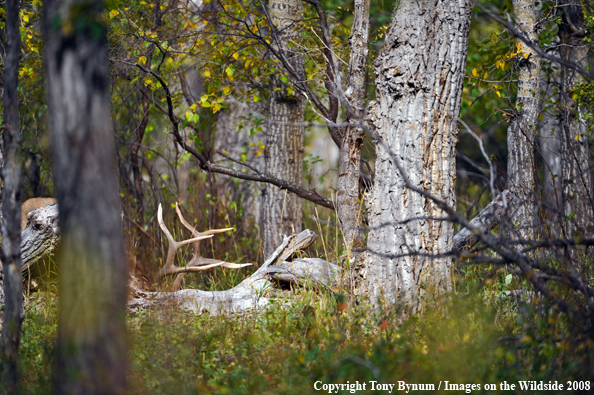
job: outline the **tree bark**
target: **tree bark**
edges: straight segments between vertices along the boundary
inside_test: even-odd
[[[544,71],[545,67],[543,67],[541,83],[541,92],[542,98],[539,112],[542,114],[542,119],[538,126],[538,133],[540,152],[543,162],[544,193],[543,200],[545,207],[545,213],[546,217],[550,222],[549,226],[555,231],[558,236],[565,219],[563,215],[562,200],[562,177],[561,154],[561,142],[562,132],[560,123],[559,110],[560,99],[558,92],[561,82],[560,74],[554,69],[548,73]],[[547,104],[550,100],[554,103],[551,105]]]
[[[578,107],[573,97],[573,91],[578,84],[584,81],[583,77],[574,70],[562,65],[561,70],[561,88],[560,92],[561,100],[560,122],[561,126],[561,153],[564,217],[569,219],[567,223],[567,237],[590,237],[594,232],[592,221],[594,211],[594,204],[592,196],[592,178],[591,157],[587,127],[587,123],[582,114],[588,114],[588,108]],[[560,55],[563,60],[574,62],[585,68],[588,64],[588,46],[584,44],[583,40],[586,33],[586,26],[581,3],[577,0],[564,0],[562,4],[563,15],[561,24],[559,28],[559,35],[561,40]]]
[[[515,197],[515,205],[512,215],[513,231],[516,237],[523,239],[534,239],[535,197],[534,193],[536,186],[534,156],[534,147],[540,96],[539,88],[541,76],[541,59],[537,52],[518,40],[519,49],[518,64],[519,69],[517,98],[516,99],[516,110],[512,115],[512,120],[507,132],[508,157],[507,170],[508,174],[507,187]],[[538,41],[536,30],[536,10],[534,0],[513,0],[514,14],[517,29],[521,32],[535,45]]]
[[[472,5],[469,1],[422,0],[418,2],[401,2],[392,19],[392,23],[383,48],[375,62],[377,102],[373,110],[372,119],[379,141],[376,147],[375,184],[369,198],[369,225],[368,248],[359,272],[363,277],[359,290],[374,302],[387,303],[402,302],[410,313],[419,312],[423,295],[448,291],[452,288],[451,258],[438,255],[452,250],[454,231],[452,222],[433,218],[441,218],[446,215],[434,202],[406,188],[403,182],[405,175],[413,185],[432,194],[451,207],[455,206],[455,151]],[[400,174],[396,160],[406,174]]]
[[[364,235],[360,226],[362,214],[361,202],[359,198],[359,182],[361,153],[360,151],[364,136],[364,130],[356,124],[362,124],[364,116],[365,98],[366,64],[368,53],[370,0],[355,0],[354,19],[349,40],[351,51],[345,96],[349,113],[346,120],[350,125],[345,128],[342,144],[339,148],[339,165],[337,195],[337,213],[341,222],[346,250],[352,252],[363,249],[365,245]],[[359,254],[354,254],[355,261]]]
[[[60,272],[59,283],[59,313],[55,393],[60,394],[122,394],[126,392],[127,350],[125,318],[126,312],[127,268],[124,256],[120,219],[121,209],[114,166],[116,162],[115,149],[110,120],[107,44],[104,22],[104,9],[101,1],[63,0],[46,0],[44,4],[44,25],[46,37],[46,53],[49,109],[55,191],[59,202],[59,218],[61,237],[57,260]]]
[[[270,174],[298,185],[302,185],[304,125],[304,104],[301,95],[289,92],[289,87],[281,82],[279,77],[273,76],[271,86],[271,94],[266,146],[264,151],[266,171]],[[283,236],[301,232],[302,227],[302,205],[300,199],[295,195],[266,184],[264,188],[262,219],[264,256],[270,256]],[[289,43],[296,30],[296,22],[302,18],[303,8],[301,0],[271,0],[269,6],[271,18],[274,25],[273,44],[278,45],[280,51],[284,52],[293,67],[299,75],[299,80],[304,81],[304,62],[303,55]]]
[[[4,281],[4,318],[2,334],[0,338],[0,393],[13,394],[18,392],[17,362],[21,328],[23,318],[22,307],[23,300],[22,293],[21,258],[21,233],[20,226],[21,218],[22,182],[20,153],[21,149],[21,136],[19,114],[18,76],[21,47],[19,9],[19,0],[6,0],[6,24],[7,46],[6,62],[4,66],[4,127],[2,147],[4,163],[2,170],[3,189],[2,194],[2,242],[1,257]]]

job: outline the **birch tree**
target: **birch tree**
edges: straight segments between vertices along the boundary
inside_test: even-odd
[[[4,162],[2,168],[2,243],[0,268],[3,272],[0,277],[4,276],[4,316],[0,346],[0,393],[13,394],[18,391],[17,362],[21,328],[23,318],[22,307],[23,300],[22,291],[21,258],[21,231],[20,226],[21,216],[22,184],[20,151],[21,147],[21,137],[19,113],[19,98],[18,89],[19,63],[21,48],[19,9],[19,0],[6,0],[6,28],[7,44],[6,61],[4,65],[4,120],[2,148],[2,158]]]
[[[60,273],[59,282],[59,312],[55,393],[60,394],[120,394],[126,392],[126,286],[128,277],[123,248],[120,218],[121,211],[118,186],[115,175],[115,144],[111,131],[106,30],[104,24],[104,9],[101,1],[65,0],[46,0],[44,4],[44,24],[46,36],[46,52],[50,130],[52,145],[54,183],[59,206],[59,220],[61,232],[61,243],[57,258]]]
[[[534,156],[534,146],[537,122],[539,111],[539,87],[541,75],[541,59],[535,50],[527,46],[518,40],[518,65],[519,69],[516,108],[511,112],[512,119],[507,132],[508,156],[507,170],[508,174],[508,188],[514,197],[515,204],[512,221],[515,225],[516,236],[525,239],[532,239],[534,235],[535,202],[534,191],[536,186]],[[513,0],[515,22],[518,30],[534,44],[538,42],[536,27],[536,9],[534,0]]]
[[[369,224],[368,249],[360,272],[363,277],[359,291],[375,301],[380,297],[386,302],[403,301],[411,312],[419,311],[421,297],[432,291],[440,293],[451,290],[451,258],[439,255],[452,249],[454,232],[453,223],[438,219],[446,216],[432,201],[404,186],[404,176],[414,186],[427,192],[447,203],[450,207],[455,206],[455,155],[462,88],[465,68],[472,3],[435,0],[423,0],[418,2],[401,2],[395,11],[384,45],[375,62],[377,97],[371,118],[377,135],[375,184],[369,198]]]
[[[266,171],[270,174],[298,185],[302,183],[304,123],[304,104],[302,96],[297,94],[277,77],[272,77],[266,146],[264,153]],[[267,184],[264,188],[262,219],[264,256],[270,255],[276,248],[283,235],[289,235],[300,232],[302,227],[302,205],[300,199],[295,195]],[[283,52],[297,74],[300,81],[304,81],[304,59],[298,48],[290,43],[297,29],[297,24],[303,14],[303,6],[300,0],[272,0],[269,5],[273,34],[272,45],[277,46],[279,51]]]

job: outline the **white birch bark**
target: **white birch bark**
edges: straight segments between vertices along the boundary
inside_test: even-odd
[[[428,217],[446,217],[432,201],[406,188],[395,161],[399,161],[411,183],[439,198],[451,206],[455,206],[455,154],[462,89],[465,68],[472,3],[468,1],[422,0],[418,2],[401,2],[392,19],[392,23],[383,48],[375,62],[377,97],[373,122],[380,141],[377,145],[375,184],[369,199],[369,226],[368,247],[360,273],[363,277],[359,290],[375,301],[391,303],[398,301],[405,303],[409,312],[419,312],[421,298],[429,292],[441,293],[451,290],[451,257],[427,257],[419,254],[441,254],[453,249],[454,228],[452,222],[424,219]]]
[[[522,49],[518,59],[519,66],[518,85],[516,104],[516,112],[508,129],[507,139],[508,149],[507,179],[508,188],[516,198],[512,218],[514,225],[515,236],[524,239],[534,239],[534,220],[536,213],[534,190],[536,186],[534,158],[534,149],[535,135],[539,110],[539,86],[541,75],[541,59],[534,50],[518,41]],[[518,29],[535,44],[538,39],[536,31],[536,9],[534,0],[513,0],[515,21]]]
[[[298,185],[302,185],[303,158],[304,120],[304,105],[302,97],[295,93],[289,94],[287,87],[275,76],[272,83],[266,146],[264,154],[266,172],[278,178],[290,181]],[[299,197],[289,192],[267,184],[264,189],[262,215],[263,243],[264,257],[272,254],[284,235],[289,235],[300,232],[302,228],[302,206]],[[269,4],[271,18],[279,37],[280,45],[294,68],[301,74],[299,78],[304,79],[304,65],[303,55],[288,43],[296,30],[296,22],[302,18],[303,8],[301,0],[271,0]]]

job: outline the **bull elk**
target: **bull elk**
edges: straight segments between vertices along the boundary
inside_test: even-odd
[[[163,222],[162,209],[161,203],[159,204],[157,216],[159,225],[168,240],[169,244],[165,264],[158,273],[159,280],[168,275],[178,274],[172,288],[177,289],[181,288],[181,282],[184,275],[189,272],[198,272],[207,270],[217,267],[236,269],[252,265],[252,263],[239,264],[235,263],[231,263],[215,259],[205,258],[200,255],[200,240],[213,237],[213,235],[233,230],[233,228],[215,229],[199,232],[186,221],[176,203],[175,209],[178,217],[183,226],[191,232],[193,238],[177,242],[173,237]],[[185,267],[181,267],[175,266],[174,261],[177,250],[181,247],[188,244],[192,244],[193,256]]]

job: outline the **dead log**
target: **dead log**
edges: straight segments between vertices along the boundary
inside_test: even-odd
[[[60,238],[60,233],[58,223],[58,204],[51,204],[32,211],[27,215],[27,224],[21,236],[21,268],[24,272],[34,263],[46,255],[55,250]]]
[[[512,196],[509,190],[506,190],[499,195],[484,209],[470,222],[472,229],[466,228],[462,229],[459,233],[454,236],[454,250],[461,250],[464,248],[472,248],[480,239],[476,236],[481,233],[487,233],[497,225],[502,216],[511,205]]]
[[[265,292],[271,289],[276,285],[271,280],[290,273],[292,277],[284,277],[295,283],[304,282],[312,280],[324,284],[331,284],[336,283],[340,268],[320,259],[303,259],[292,262],[285,262],[296,252],[309,246],[318,237],[312,230],[305,230],[297,235],[286,237],[283,242],[256,272],[235,287],[224,291],[204,291],[192,289],[186,289],[173,292],[146,292],[134,287],[133,292],[135,297],[129,301],[129,308],[132,312],[142,309],[171,305],[190,311],[198,313],[208,312],[212,315],[238,313],[267,305],[270,301]],[[280,262],[278,266],[272,267],[278,262]]]

